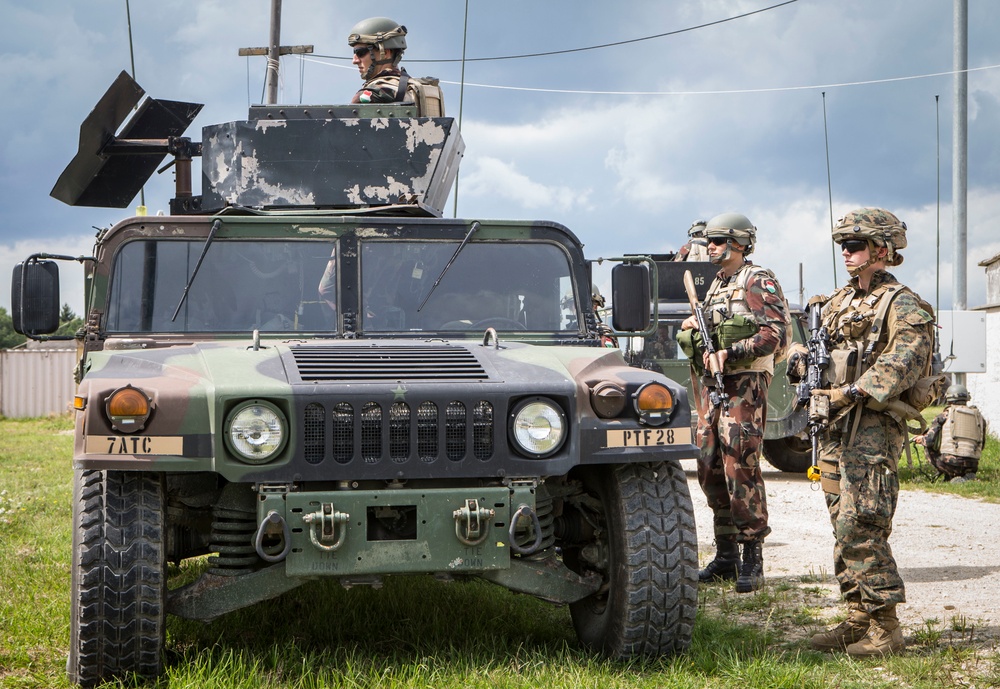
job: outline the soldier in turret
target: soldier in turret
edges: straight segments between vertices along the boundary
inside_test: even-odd
[[[953,384],[945,392],[946,407],[931,423],[926,434],[914,437],[914,442],[925,446],[929,463],[945,478],[954,483],[975,480],[980,456],[986,440],[987,424],[979,410],[968,402],[971,398],[965,385]]]
[[[930,369],[933,319],[932,308],[885,269],[902,264],[900,250],[906,247],[906,225],[890,212],[879,208],[858,208],[838,220],[833,229],[833,240],[838,244],[851,280],[829,297],[814,297],[811,303],[822,303],[822,322],[831,339],[831,364],[827,372],[829,388],[811,393],[828,397],[830,418],[820,452],[820,466],[833,467],[824,476],[823,488],[834,534],[834,570],[849,611],[849,618],[831,630],[811,636],[811,648],[824,651],[845,651],[852,656],[878,656],[902,651],[905,646],[896,611],[897,604],[905,602],[905,588],[888,542],[899,491],[898,460],[907,440],[906,420],[892,409]]]
[[[406,28],[386,17],[374,17],[360,21],[352,29],[347,41],[355,53],[351,63],[357,66],[365,85],[353,96],[352,103],[377,103],[414,102],[407,95],[408,74],[399,64],[406,47]]]
[[[721,268],[708,289],[704,302],[706,326],[711,329],[723,375],[724,390],[709,390],[710,377],[698,379],[708,367],[707,356],[693,332],[699,326],[694,315],[683,321],[678,341],[692,362],[692,380],[698,414],[696,441],[702,451],[698,464],[698,478],[712,512],[717,555],[698,575],[702,583],[718,579],[736,581],[736,592],[745,593],[762,588],[764,580],[762,545],[769,531],[765,488],[760,467],[761,452],[767,408],[767,390],[772,378],[775,358],[787,345],[789,313],[780,287],[772,271],[754,264],[748,259],[756,244],[756,229],[747,217],[738,213],[724,213],[709,220],[703,229],[709,260]],[[720,395],[725,405],[713,408],[712,393]]]
[[[689,239],[677,252],[674,256],[674,261],[709,261],[709,256],[706,247],[707,243],[704,236],[707,221],[701,220],[694,221],[687,232]]]

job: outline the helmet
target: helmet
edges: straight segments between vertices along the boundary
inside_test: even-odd
[[[904,258],[897,252],[907,246],[906,235],[906,224],[889,211],[879,208],[865,208],[856,209],[846,214],[835,223],[832,233],[833,240],[838,244],[848,239],[857,238],[865,239],[878,246],[885,246],[888,250],[886,265],[899,266]]]
[[[704,237],[708,238],[717,237],[726,237],[745,247],[744,256],[752,253],[756,239],[756,228],[745,215],[733,212],[727,212],[716,216],[707,222],[704,232]]]
[[[971,397],[966,387],[960,384],[952,384],[945,390],[945,398],[948,403],[964,403],[971,399]]]
[[[386,17],[373,17],[358,22],[352,29],[348,37],[348,44],[353,47],[359,45],[370,45],[377,54],[373,55],[372,63],[362,78],[367,80],[375,74],[377,65],[390,64],[397,67],[406,48],[406,27]],[[386,59],[385,50],[392,50],[394,56],[390,59]]]
[[[605,305],[605,299],[599,290],[596,284],[592,284],[592,301],[594,309],[603,308]]]
[[[351,47],[360,44],[372,45],[380,49],[389,49],[401,52],[406,49],[405,37],[407,33],[406,27],[386,17],[373,17],[358,22],[352,29],[347,41]]]
[[[691,225],[687,232],[689,237],[693,239],[704,237],[705,229],[707,224],[705,220],[696,220]]]

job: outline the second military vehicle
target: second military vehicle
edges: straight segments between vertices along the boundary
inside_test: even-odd
[[[652,254],[658,272],[656,308],[657,329],[654,335],[629,338],[627,358],[635,365],[645,369],[657,371],[686,386],[694,415],[693,399],[691,395],[690,364],[675,339],[681,324],[691,313],[689,301],[683,285],[683,272],[691,270],[699,300],[703,300],[710,285],[719,268],[708,261],[674,261],[674,254]],[[764,450],[766,460],[780,471],[805,473],[811,463],[811,445],[807,430],[807,409],[795,407],[796,389],[788,383],[785,374],[785,361],[775,365],[775,371],[768,393],[767,422],[765,429]],[[792,320],[792,334],[795,341],[804,343],[807,337],[804,327],[804,313],[797,304],[789,304]]]

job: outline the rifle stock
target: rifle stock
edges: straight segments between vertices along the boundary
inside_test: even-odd
[[[728,412],[728,404],[725,397],[722,369],[718,359],[718,354],[705,320],[703,311],[697,297],[693,276],[690,270],[685,270],[683,277],[683,282],[692,313],[695,317],[702,336],[702,341],[708,356],[709,370],[715,380],[716,389],[708,393],[713,408],[722,407],[724,411]]]

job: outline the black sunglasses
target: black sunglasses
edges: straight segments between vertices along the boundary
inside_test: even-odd
[[[361,46],[363,47],[358,47],[353,50],[354,55],[360,58],[366,57],[371,51],[370,47]]]
[[[710,237],[712,238],[707,238],[707,242],[715,246],[722,246],[728,242],[728,238],[724,237]]]
[[[866,240],[852,239],[843,241],[840,245],[842,249],[852,254],[867,248],[868,244]]]

